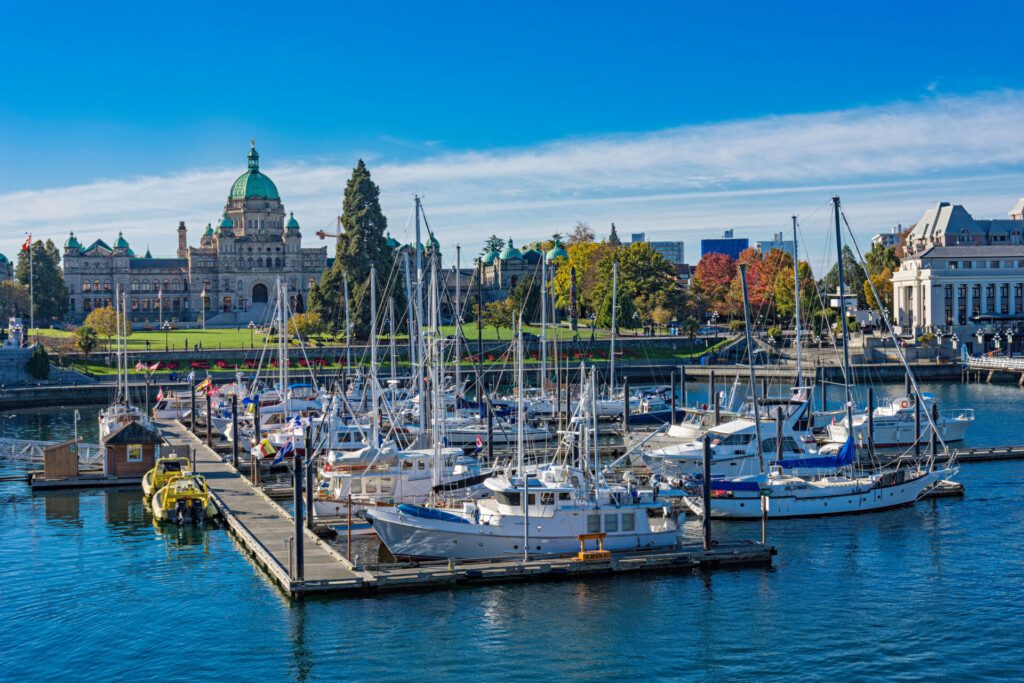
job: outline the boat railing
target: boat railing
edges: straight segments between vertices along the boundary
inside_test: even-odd
[[[942,420],[953,421],[973,421],[975,418],[975,409],[971,408],[967,408],[963,409],[954,409],[940,410],[939,415]]]

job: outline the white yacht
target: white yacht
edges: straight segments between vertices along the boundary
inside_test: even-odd
[[[878,448],[893,448],[913,445],[915,441],[915,409],[913,396],[894,399],[874,408],[872,414],[874,445]],[[974,419],[974,409],[940,410],[935,421],[942,442],[962,441]],[[930,440],[932,431],[928,415],[936,401],[933,394],[921,393],[921,430],[920,441],[925,444]],[[853,416],[853,436],[858,447],[865,448],[868,443],[868,418],[866,410]],[[844,444],[850,434],[846,416],[827,427],[828,442]]]
[[[398,558],[425,558],[475,559],[575,553],[579,551],[581,534],[604,533],[604,549],[614,551],[672,547],[677,543],[677,521],[670,513],[668,503],[658,499],[655,490],[642,491],[623,485],[591,485],[585,470],[565,465],[544,465],[525,481],[521,476],[509,474],[488,478],[483,484],[494,497],[463,503],[461,509],[444,509],[405,505],[394,508],[368,508],[364,514],[387,547]],[[524,488],[528,497],[524,506]]]

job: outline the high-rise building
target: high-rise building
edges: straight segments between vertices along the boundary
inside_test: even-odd
[[[749,242],[747,238],[735,238],[733,229],[728,229],[723,232],[722,238],[714,239],[701,239],[701,255],[702,257],[710,253],[718,253],[727,255],[734,259],[738,259],[740,253],[749,246]]]
[[[780,232],[774,234],[772,240],[763,240],[756,242],[756,246],[762,254],[766,254],[773,249],[777,249],[788,254],[792,254],[794,245],[793,240],[789,239],[784,239],[784,234]]]

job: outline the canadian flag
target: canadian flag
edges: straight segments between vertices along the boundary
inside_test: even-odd
[[[27,237],[22,246],[22,251],[29,251],[31,245],[32,239],[31,233],[29,233]]]
[[[156,401],[158,401],[158,402],[163,400],[163,394],[162,387],[160,387],[158,393],[156,397]]]
[[[483,441],[480,435],[477,435],[476,440],[476,446],[481,449],[483,445]]]

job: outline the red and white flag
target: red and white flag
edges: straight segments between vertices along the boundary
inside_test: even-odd
[[[483,440],[479,434],[476,438],[476,444],[477,448],[482,448],[483,444]]]
[[[32,239],[31,233],[29,233],[27,237],[22,246],[22,251],[29,251],[31,245]]]
[[[159,401],[158,402],[163,400],[163,394],[162,387],[160,387],[157,395],[156,396],[156,401]]]

